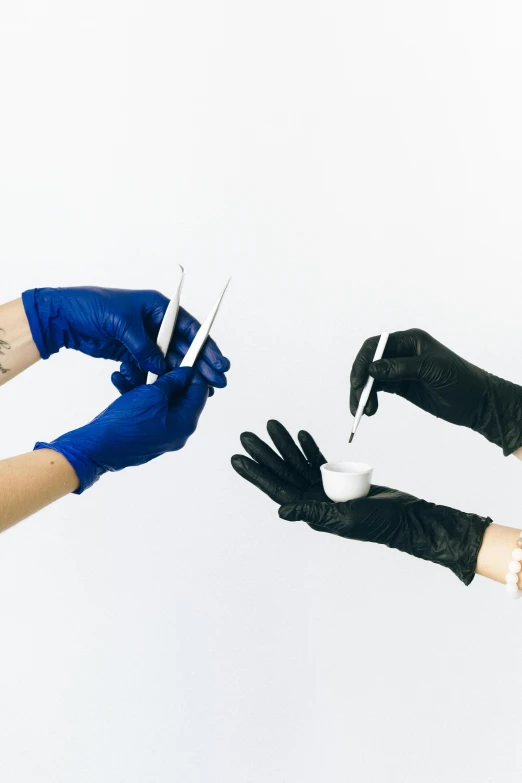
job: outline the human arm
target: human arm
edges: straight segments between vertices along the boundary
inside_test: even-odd
[[[0,532],[66,494],[72,492],[79,494],[91,486],[105,473],[143,464],[167,452],[180,450],[195,431],[208,396],[208,385],[197,375],[193,378],[192,368],[178,368],[163,375],[154,384],[142,386],[120,397],[90,423],[78,429],[67,433],[48,443],[38,442],[34,452],[0,461]]]
[[[279,454],[252,433],[242,433],[241,442],[249,456],[233,455],[232,464],[237,473],[260,489],[279,505],[279,517],[291,521],[303,520],[314,530],[338,535],[346,538],[383,544],[450,569],[466,584],[470,584],[475,573],[503,583],[519,533],[514,529],[492,524],[489,518],[430,503],[395,489],[373,486],[367,497],[345,503],[333,503],[324,495],[319,468],[326,460],[310,435],[303,431],[299,433],[300,450],[287,431],[279,422],[269,421],[268,432]]]
[[[431,414],[452,423],[470,428],[501,448],[506,456],[522,449],[522,387],[491,374],[465,360],[419,328],[390,334],[382,360],[372,362],[378,337],[372,337],[365,341],[353,364],[351,375],[350,409],[354,415],[368,375],[376,379],[365,410],[366,415],[374,415],[378,408],[378,393],[382,391],[398,395]]]
[[[79,479],[79,486],[74,492],[79,495],[106,473],[144,464],[167,452],[180,450],[196,429],[200,416],[208,397],[208,386],[192,368],[175,368],[161,376],[152,385],[143,385],[121,396],[87,425],[67,433],[50,442],[38,442],[34,449],[52,449],[63,455],[73,467]]]
[[[79,479],[69,462],[61,455],[50,449],[42,449],[0,461],[0,532],[22,520],[77,489],[79,485]]]
[[[492,524],[486,529],[481,547],[477,558],[476,573],[497,582],[505,583],[508,570],[508,566],[512,559],[512,552],[519,544],[521,533],[519,529],[496,524]],[[519,590],[522,590],[522,571],[516,575]]]
[[[7,382],[40,359],[40,355],[32,337],[30,328],[21,299],[19,299],[0,305],[0,385]]]

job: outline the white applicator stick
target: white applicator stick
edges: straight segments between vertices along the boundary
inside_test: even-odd
[[[357,410],[355,415],[349,442],[351,443],[356,432],[368,401],[374,382],[374,377],[369,376],[362,392]],[[374,362],[381,359],[383,355],[389,335],[389,333],[382,333],[378,342],[374,357],[372,361]]]

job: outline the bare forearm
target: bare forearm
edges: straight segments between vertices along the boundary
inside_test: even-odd
[[[517,545],[517,541],[520,536],[520,529],[491,524],[486,530],[477,561],[476,573],[495,581],[505,583],[505,578],[513,551]],[[521,574],[519,574],[519,589],[522,589],[522,581]]]
[[[67,460],[58,452],[48,449],[42,449],[0,461],[0,533],[4,530],[78,488],[79,482],[77,475]]]
[[[29,325],[21,299],[18,299],[0,306],[0,385],[5,383],[39,360],[40,356],[32,337]]]

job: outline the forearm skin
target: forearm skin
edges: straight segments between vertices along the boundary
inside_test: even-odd
[[[5,459],[0,462],[0,532],[1,532],[78,488],[79,482],[77,475],[67,460],[60,454],[48,448]]]
[[[41,358],[33,339],[21,298],[0,306],[0,385],[4,384],[38,361]]]

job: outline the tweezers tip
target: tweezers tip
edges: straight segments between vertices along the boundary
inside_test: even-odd
[[[353,431],[350,435],[349,441],[349,445],[352,441],[355,433]]]

